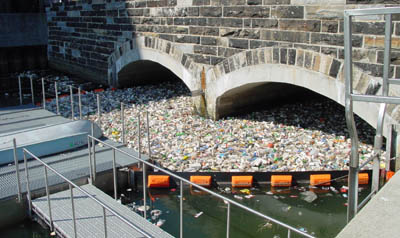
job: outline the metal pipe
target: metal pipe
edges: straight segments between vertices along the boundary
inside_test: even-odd
[[[230,210],[231,206],[229,201],[228,200],[227,213],[227,222],[226,233],[226,237],[229,238],[230,236]]]
[[[183,182],[184,181],[180,180],[180,238],[183,238]]]
[[[33,154],[29,151],[24,148],[23,151],[29,154],[30,155],[40,163],[45,166],[56,175],[58,176],[69,184],[71,192],[72,190],[72,186],[79,191],[84,194],[104,208],[122,221],[126,224],[140,233],[146,237],[151,238],[152,236],[138,227],[122,216],[120,215],[111,208],[86,191],[75,184],[67,178],[51,167]],[[72,191],[71,193],[72,197],[73,197]],[[74,213],[74,208],[73,211]]]
[[[291,238],[291,230],[288,229],[288,233],[287,237],[290,238]]]
[[[23,104],[23,100],[22,95],[23,97],[22,93],[22,89],[21,80],[20,76],[18,76],[18,80],[19,92],[19,96],[20,104],[21,106]]]
[[[74,119],[74,107],[73,94],[73,90],[72,86],[68,86],[70,87],[70,95],[71,111],[71,117],[73,121]]]
[[[31,91],[32,101],[32,105],[35,105],[34,99],[34,95],[33,80],[31,75],[30,77],[30,83]]]
[[[143,163],[142,167],[143,171],[143,197],[144,213],[144,217],[146,220],[147,216],[147,211],[146,207],[147,201],[146,202],[147,198],[147,190],[146,179],[147,181],[146,169],[147,169],[145,164]]]
[[[149,113],[147,110],[146,115],[146,119],[147,129],[147,133],[148,149],[148,158],[151,159],[151,148],[150,133],[149,115]]]
[[[113,153],[112,161],[113,167],[113,175],[114,191],[114,197],[116,201],[117,199],[117,180],[116,163],[116,158],[115,149],[112,149]]]
[[[22,201],[21,186],[19,170],[19,165],[18,161],[17,152],[16,140],[14,137],[13,141],[13,145],[14,159],[16,174],[17,185],[18,197],[18,202],[20,202]]]
[[[43,109],[46,109],[46,103],[45,88],[44,80],[43,76],[41,80],[42,82],[42,90],[43,104]]]
[[[358,209],[360,209],[370,200],[373,195],[375,195],[375,192],[373,191],[361,202],[360,203],[358,206]]]
[[[206,192],[215,197],[219,198],[228,202],[242,209],[258,216],[264,219],[268,220],[293,231],[304,236],[310,238],[314,237],[310,235],[291,226],[273,218],[263,214],[257,211],[247,207],[231,199],[225,197],[219,194],[199,185],[192,182],[173,173],[167,170],[157,166],[149,162],[142,159],[137,156],[125,151],[118,148],[106,142],[100,140],[96,138],[89,135],[89,137],[98,142],[111,148],[113,148],[118,152],[122,154],[132,158],[146,165],[156,169],[159,171],[184,182],[198,189],[198,190]]]
[[[102,208],[103,212],[103,216],[104,230],[104,237],[107,238],[108,234],[107,236],[107,230],[106,215],[106,211],[104,207],[102,207],[103,209]]]
[[[79,113],[79,117],[81,121],[82,119],[82,108],[81,93],[81,87],[78,87],[78,97]]]
[[[141,120],[141,116],[139,111],[138,116],[138,132],[137,130],[138,136],[138,155],[140,159],[141,157],[141,124],[140,126]]]
[[[100,95],[98,94],[96,95],[97,99],[97,107],[98,119],[100,126],[101,124],[101,115],[100,100]]]
[[[46,166],[42,166],[44,167],[45,182],[46,188],[46,194],[48,206],[49,214],[50,230],[53,231],[53,221],[51,209],[50,196],[49,186],[48,179],[48,175],[47,168]]]
[[[122,129],[122,142],[125,146],[126,142],[125,129],[125,124],[124,109],[124,105],[121,101],[121,113]]]
[[[56,101],[56,110],[58,115],[60,114],[59,101],[58,91],[57,82],[54,82],[55,91]]]
[[[71,184],[69,184],[70,194],[71,205],[72,215],[73,227],[74,233],[74,237],[76,238],[77,236],[76,218],[75,212],[74,199],[73,192],[73,188]]]
[[[95,140],[93,139],[94,133],[94,124],[92,121],[91,126],[92,143],[93,155],[92,153],[93,157],[92,155],[93,161],[93,182],[97,181],[96,180],[96,175],[97,171],[96,166],[96,157]]]
[[[30,217],[32,217],[32,206],[31,195],[30,186],[29,173],[28,169],[26,153],[24,148],[24,154],[23,152],[24,158],[25,173],[26,183],[26,187],[28,203],[28,212]]]
[[[88,140],[88,149],[89,165],[89,172],[90,180],[90,184],[92,184],[93,180],[93,174],[92,161],[91,157],[92,159],[91,152],[91,142],[89,137],[87,138]]]

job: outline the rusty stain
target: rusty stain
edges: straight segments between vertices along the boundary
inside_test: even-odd
[[[201,89],[204,90],[205,90],[206,86],[206,81],[205,70],[203,66],[203,69],[201,73]]]

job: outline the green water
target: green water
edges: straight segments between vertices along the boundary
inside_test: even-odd
[[[301,199],[301,187],[281,190],[275,190],[273,195],[265,193],[272,191],[270,187],[262,187],[250,191],[254,197],[248,199],[238,190],[222,194],[230,198],[269,216],[303,230],[317,237],[335,237],[346,224],[346,204],[347,200],[342,193],[335,193],[329,190],[314,189],[318,197],[314,202],[309,203]],[[226,228],[227,206],[223,201],[210,195],[202,194],[197,190],[186,188],[184,192],[184,237],[197,238],[206,238],[226,237]],[[235,238],[280,238],[287,237],[287,230],[232,205],[231,210],[231,218],[230,237]],[[176,237],[179,237],[179,190],[172,189],[149,189],[148,204],[153,209],[158,209],[163,212],[159,218],[166,222],[161,226],[164,230]],[[29,221],[0,230],[0,237],[18,237],[45,238],[49,237],[49,231],[43,228],[39,224]],[[126,203],[135,202],[137,206],[143,204],[142,191],[125,192]],[[359,195],[360,202],[368,193],[370,188],[364,188]],[[193,217],[200,212],[204,213],[197,218]],[[235,195],[243,197],[243,200],[236,199]],[[148,219],[154,223],[159,220]],[[338,190],[342,185],[335,185]],[[292,237],[300,237],[292,233]]]

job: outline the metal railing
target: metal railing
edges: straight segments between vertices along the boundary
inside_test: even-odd
[[[292,232],[309,238],[313,238],[313,236],[280,221],[259,212],[243,205],[235,201],[225,197],[219,194],[199,185],[192,182],[169,171],[144,160],[138,156],[133,155],[114,146],[105,142],[94,137],[89,135],[88,137],[92,142],[92,147],[95,146],[94,142],[97,142],[110,148],[113,150],[113,154],[114,156],[116,151],[138,161],[142,164],[143,180],[144,207],[146,208],[146,196],[147,191],[146,176],[146,166],[148,166],[158,170],[180,181],[180,219],[179,217],[180,225],[180,238],[183,238],[183,187],[184,183],[188,184],[192,186],[213,196],[223,200],[228,205],[227,212],[226,237],[229,238],[230,236],[230,210],[232,204],[250,213],[272,222],[287,229],[288,230],[287,237],[290,238],[292,233]],[[92,164],[91,157],[91,151],[89,148],[89,164]],[[90,173],[96,173],[97,172],[90,167]],[[145,208],[144,217],[146,219],[146,210]],[[113,156],[113,163],[117,159]],[[117,176],[114,173],[114,182]],[[90,176],[95,178],[94,174]],[[117,193],[114,189],[114,195]]]
[[[395,97],[389,96],[389,84],[400,84],[400,79],[389,79],[390,65],[391,40],[392,28],[392,14],[400,14],[400,7],[387,7],[389,8],[344,10],[344,35],[345,57],[345,103],[346,121],[351,139],[351,149],[349,171],[349,189],[347,219],[348,223],[355,216],[357,212],[379,189],[379,172],[380,160],[383,137],[383,131],[386,108],[386,104],[400,104],[400,97]],[[353,73],[352,50],[352,18],[355,16],[364,16],[367,15],[384,15],[385,19],[384,57],[382,91],[382,95],[363,95],[353,93]],[[359,166],[359,157],[358,150],[359,146],[357,130],[354,119],[353,101],[365,102],[380,103],[375,139],[374,140],[374,152],[371,158]],[[368,195],[365,200],[358,204],[358,174],[361,168],[368,164],[373,160],[373,168],[371,194]]]
[[[54,228],[53,223],[53,219],[52,215],[50,193],[49,189],[48,176],[48,170],[52,171],[56,175],[66,182],[69,186],[70,193],[70,197],[72,209],[72,218],[74,234],[74,237],[77,237],[77,230],[74,201],[73,188],[78,190],[87,196],[92,200],[101,206],[103,211],[104,237],[107,237],[107,221],[106,210],[112,214],[127,225],[135,230],[145,237],[151,238],[152,236],[145,231],[144,231],[139,227],[131,222],[98,199],[65,177],[53,168],[29,151],[23,147],[25,170],[26,183],[27,189],[27,193],[29,212],[33,211],[32,210],[32,199],[30,186],[29,173],[29,168],[27,165],[27,153],[43,165],[44,169],[44,178],[46,186],[46,198],[48,207],[49,215],[49,221],[51,230],[55,229]]]

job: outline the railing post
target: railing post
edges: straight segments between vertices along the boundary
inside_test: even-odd
[[[230,211],[231,205],[229,201],[228,200],[227,207],[227,222],[226,233],[226,237],[229,238],[230,236]]]
[[[55,89],[56,105],[56,111],[58,115],[60,114],[59,105],[58,89],[57,82],[55,82],[54,85]]]
[[[122,142],[125,146],[126,142],[125,129],[125,124],[124,109],[124,104],[125,103],[121,102],[121,113],[122,129]]]
[[[46,109],[46,102],[45,87],[44,80],[43,76],[41,80],[42,84],[42,90],[43,104],[43,109]]]
[[[78,97],[79,113],[79,117],[81,121],[82,119],[82,109],[81,94],[81,87],[78,87]]]
[[[116,201],[117,199],[117,180],[116,163],[116,157],[115,150],[113,147],[112,152],[113,150],[113,156],[112,160],[113,166],[113,175],[114,191],[114,197]]]
[[[138,157],[141,158],[141,134],[140,136],[141,131],[140,122],[141,124],[141,119],[140,110],[138,113],[138,123],[137,132],[138,136],[137,134],[138,138]],[[141,164],[139,163],[139,165],[143,165]]]
[[[22,93],[22,89],[21,80],[20,76],[18,76],[18,80],[19,92],[19,97],[20,105],[24,104],[23,103],[23,100],[22,95],[23,97]]]
[[[73,192],[73,188],[71,184],[69,184],[70,194],[71,203],[72,215],[73,228],[74,232],[74,237],[76,238],[77,236],[76,219],[75,212],[74,199]]]
[[[46,190],[47,203],[48,203],[49,216],[50,228],[52,232],[53,230],[53,221],[51,209],[50,196],[48,180],[48,175],[47,168],[44,164],[44,170]]]
[[[92,159],[91,152],[91,141],[89,137],[87,138],[88,140],[88,149],[89,165],[89,172],[90,180],[90,184],[92,184],[93,180],[93,174],[92,161],[91,157]]]
[[[107,229],[106,216],[106,212],[105,207],[102,206],[103,210],[103,215],[104,229],[104,237],[107,238],[108,234],[107,233]]]
[[[287,237],[290,238],[291,238],[291,230],[289,228],[288,231]]]
[[[27,196],[28,202],[29,216],[32,217],[32,205],[31,196],[30,185],[29,174],[27,160],[25,149],[23,149],[24,161],[25,170],[26,186]]]
[[[16,172],[17,185],[18,197],[18,202],[21,202],[22,200],[21,190],[21,186],[19,170],[19,165],[18,161],[17,152],[16,140],[14,137],[13,142],[14,160]]]
[[[148,158],[151,159],[151,147],[150,132],[149,116],[149,112],[147,110],[146,115],[146,119],[147,129],[147,133],[148,149]]]
[[[100,100],[100,95],[98,94],[96,94],[97,100],[97,109],[98,117],[99,125],[101,125],[101,115]]]
[[[144,213],[144,217],[146,220],[147,216],[147,210],[146,206],[147,202],[146,199],[147,201],[147,190],[146,179],[147,181],[146,164],[144,163],[142,163],[143,175],[143,199]]]
[[[95,147],[94,132],[94,124],[92,121],[91,126],[91,131],[92,141],[93,157],[92,155],[93,159],[93,182],[95,182],[96,178],[96,171],[97,173],[96,164],[96,151]]]
[[[32,101],[32,105],[35,105],[34,99],[34,95],[33,80],[31,75],[30,77],[30,83],[31,91]]]
[[[183,238],[183,182],[184,181],[180,180],[180,238]]]
[[[71,111],[71,117],[73,121],[74,119],[74,105],[73,94],[73,90],[72,86],[69,86],[70,90],[70,95]]]

